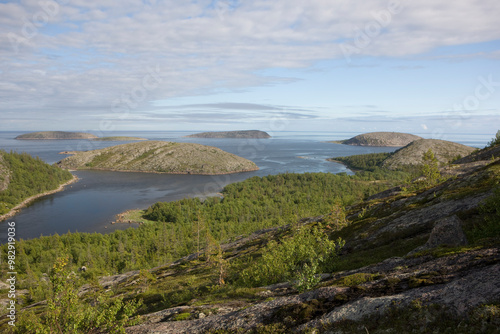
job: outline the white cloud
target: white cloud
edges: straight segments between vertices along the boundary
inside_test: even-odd
[[[500,39],[500,2],[495,0],[473,1],[400,0],[400,8],[386,17],[393,1],[300,0],[248,1],[195,1],[90,1],[51,1],[52,7],[42,7],[37,0],[0,4],[0,82],[0,111],[16,109],[23,110],[85,107],[90,110],[95,107],[111,106],[115,100],[140,91],[151,67],[160,67],[161,85],[145,90],[145,96],[138,101],[141,106],[148,105],[149,101],[171,97],[204,94],[223,89],[238,89],[277,82],[282,79],[259,76],[256,71],[268,68],[300,68],[309,66],[318,60],[343,58],[341,45],[355,42],[361,32],[373,30],[368,44],[359,48],[355,56],[370,55],[396,57],[418,55],[438,47],[482,42]]]

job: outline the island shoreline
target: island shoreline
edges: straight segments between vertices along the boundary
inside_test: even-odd
[[[79,180],[78,176],[72,174],[72,179],[62,184],[57,188],[46,192],[31,196],[24,200],[13,208],[7,213],[3,215],[0,216],[0,222],[2,222],[7,219],[15,215],[20,212],[23,208],[27,207],[30,203],[39,198],[59,192],[64,190],[65,187],[71,184],[75,183]]]

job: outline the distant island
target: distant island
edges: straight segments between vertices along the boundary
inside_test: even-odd
[[[163,173],[176,174],[194,174],[213,175],[234,173],[259,170],[257,166],[251,161],[214,147],[191,143],[179,143],[160,141],[143,141],[141,142],[124,144],[101,149],[83,152],[74,152],[75,154],[60,161],[57,165],[66,169],[89,169],[119,171]]]
[[[144,141],[149,139],[138,137],[120,136],[111,136],[109,137],[101,137],[93,139],[93,140],[98,141]]]
[[[418,165],[422,163],[422,158],[425,152],[431,150],[440,164],[444,165],[472,153],[476,148],[471,147],[457,143],[443,140],[433,139],[420,139],[413,142],[395,152],[382,162],[382,166],[389,169],[395,169],[407,165]]]
[[[391,132],[374,132],[370,133],[361,134],[346,140],[336,141],[332,142],[341,144],[357,146],[366,146],[389,147],[400,147],[405,146],[414,141],[423,138],[415,135],[405,133]]]
[[[213,132],[206,132],[194,134],[185,136],[191,138],[228,138],[251,139],[263,139],[272,138],[269,134],[263,131],[255,130],[245,130],[241,131],[235,131]]]
[[[89,133],[76,132],[54,131],[43,131],[41,132],[37,132],[29,133],[17,136],[15,139],[24,140],[61,140],[82,139],[95,139],[99,137]]]

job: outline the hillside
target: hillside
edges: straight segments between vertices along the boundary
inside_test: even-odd
[[[424,153],[431,149],[439,163],[443,165],[462,157],[466,156],[476,150],[475,148],[448,141],[435,139],[421,139],[413,142],[395,152],[386,159],[382,164],[383,167],[391,169],[396,169],[404,166],[421,164]]]
[[[77,234],[32,240],[18,245],[25,250],[20,260],[28,264],[23,270],[31,276],[20,283],[28,286],[33,272],[41,278],[24,300],[32,305],[18,311],[20,319],[16,326],[21,334],[36,332],[34,326],[46,321],[41,312],[46,311],[56,318],[58,308],[66,310],[64,301],[72,301],[75,314],[88,314],[91,320],[99,311],[111,318],[111,324],[124,324],[122,314],[115,320],[109,310],[121,310],[128,315],[142,315],[126,328],[128,334],[157,333],[376,333],[448,333],[497,333],[500,322],[500,158],[490,158],[452,165],[456,176],[432,185],[420,183],[394,187],[366,172],[354,176],[321,174],[299,175],[288,174],[248,180],[228,186],[223,198],[210,198],[203,202],[196,199],[154,204],[147,212],[164,213],[159,220],[139,228],[116,232],[111,240],[102,235]],[[271,210],[287,215],[282,222],[250,233],[238,231],[241,222]],[[293,219],[295,206],[321,202],[322,195],[329,204],[321,215]],[[116,264],[108,268],[122,268],[138,260],[142,270],[124,271],[111,276],[96,277],[93,267]],[[195,250],[151,268],[149,258],[166,256],[173,246]],[[38,262],[65,249],[72,260],[49,265]],[[355,191],[369,195],[369,187],[381,187],[385,184],[386,190],[366,197],[360,201],[344,201]],[[51,284],[70,289],[51,298]],[[95,247],[100,254],[107,246],[118,253],[103,253],[104,260],[91,254]],[[221,221],[234,219],[233,214],[237,215],[230,229],[221,231]],[[56,301],[55,312],[46,307],[45,297],[50,304]],[[287,197],[282,205],[275,201],[285,193]],[[189,244],[183,245],[181,239],[190,233]],[[50,284],[40,270],[47,273],[51,267]],[[90,283],[80,287],[75,276]],[[321,191],[333,183],[332,193]],[[196,252],[196,238],[204,247]],[[75,270],[83,264],[88,267],[87,271]],[[75,300],[76,291],[85,299]],[[96,296],[109,298],[107,304]],[[387,172],[387,178],[400,172]],[[345,209],[338,203],[351,203]],[[0,321],[5,326],[8,318],[3,317]]]
[[[392,147],[398,147],[405,146],[414,141],[422,138],[418,136],[410,134],[405,133],[391,132],[372,132],[358,135],[349,139],[335,142],[347,145],[362,146]]]
[[[95,139],[99,137],[88,133],[75,132],[53,131],[44,131],[42,132],[36,132],[20,135],[15,138],[21,140],[60,140],[81,139]]]
[[[217,139],[226,138],[250,139],[264,139],[272,137],[267,133],[263,131],[255,130],[246,130],[244,131],[236,131],[214,132],[207,132],[194,134],[186,136],[192,138],[219,138]]]
[[[75,180],[72,174],[59,168],[49,165],[38,158],[35,158],[25,153],[10,153],[0,150],[0,221],[13,213],[35,198],[40,196],[60,189],[61,185]]]
[[[151,172],[179,174],[201,174],[210,175],[232,173],[257,170],[259,168],[252,162],[214,147],[197,144],[156,141],[145,141],[119,145],[92,151],[80,152],[57,163],[60,167],[68,169],[91,169],[121,171]]]
[[[307,333],[316,328],[316,332],[355,333],[359,332],[380,333],[426,333],[429,328],[435,331],[461,327],[460,333],[495,332],[500,321],[497,305],[500,299],[500,249],[498,224],[500,216],[495,203],[500,203],[500,191],[492,193],[500,178],[500,161],[496,159],[485,168],[477,168],[437,186],[421,190],[415,194],[405,194],[398,188],[382,193],[348,209],[347,226],[333,229],[330,239],[341,237],[347,242],[333,264],[332,271],[321,275],[321,283],[315,288],[300,294],[294,283],[285,283],[235,290],[223,287],[204,293],[200,286],[195,298],[143,316],[143,324],[129,328],[126,333],[137,334],[154,332],[171,333]],[[213,271],[196,253],[171,264],[153,269],[151,273],[157,279],[149,288],[160,287],[164,294],[171,289],[195,289],[197,282]],[[223,258],[240,267],[246,257],[255,259],[269,240],[286,240],[294,232],[291,226],[260,231],[249,236],[221,246]],[[137,279],[137,272],[101,280],[105,286],[122,291]],[[332,221],[329,215],[300,220],[303,229],[318,226],[324,228]],[[272,265],[279,266],[279,260],[275,257]],[[190,285],[183,285],[182,281],[191,281]]]

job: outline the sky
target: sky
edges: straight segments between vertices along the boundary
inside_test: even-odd
[[[95,1],[73,0],[24,0],[20,1],[0,1],[0,131],[66,130],[71,131],[211,131],[257,129],[267,131],[321,131],[344,132],[396,131],[423,134],[430,138],[439,138],[444,133],[494,133],[500,128],[500,4],[497,0],[307,0],[183,0],[105,0]]]

